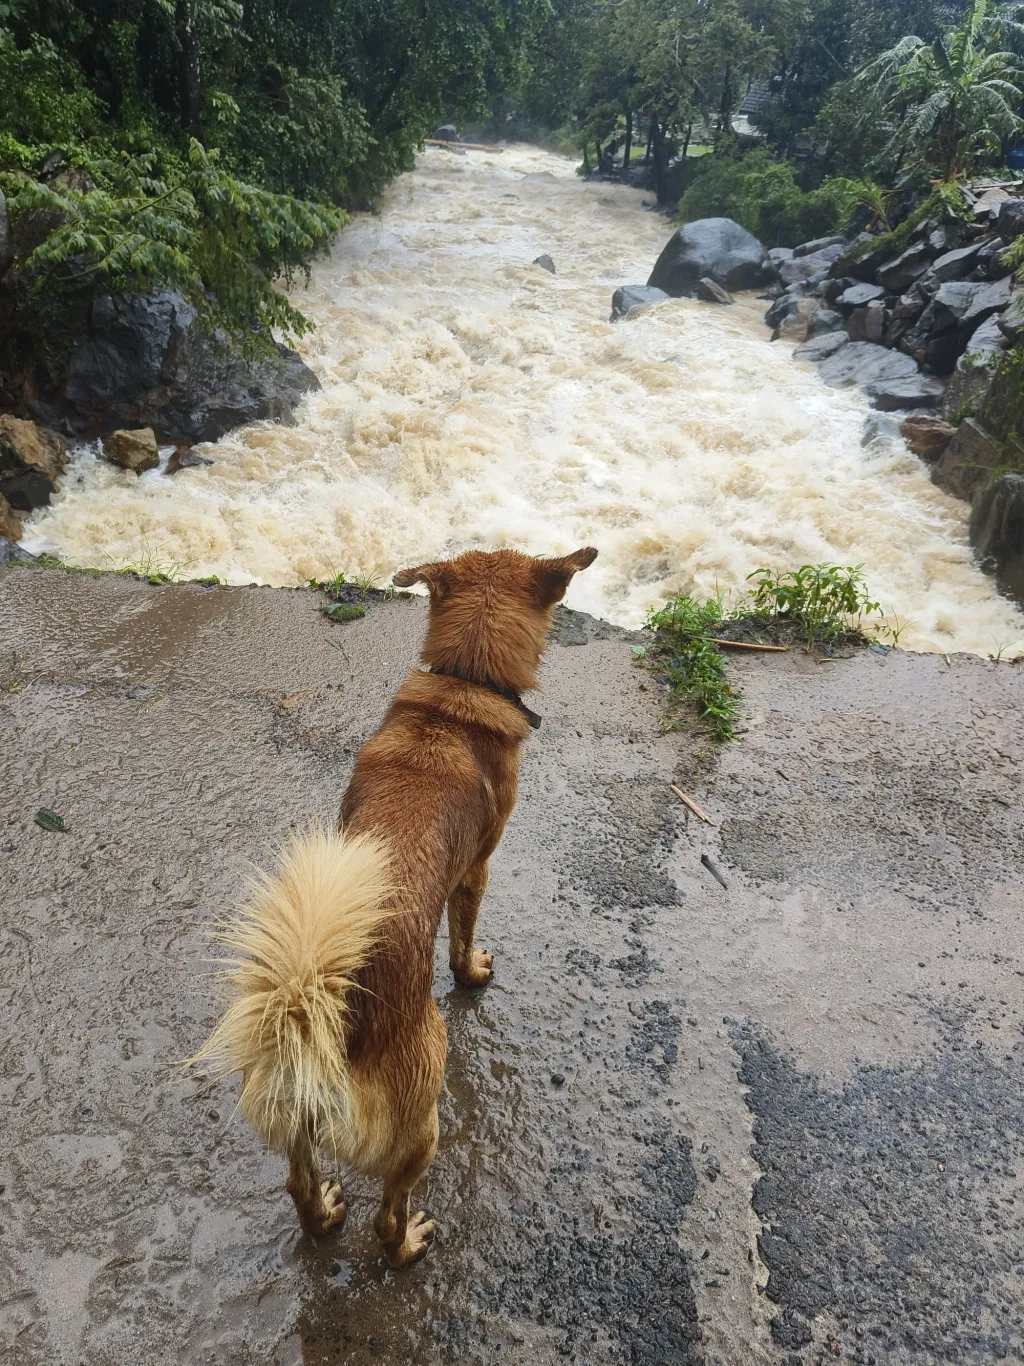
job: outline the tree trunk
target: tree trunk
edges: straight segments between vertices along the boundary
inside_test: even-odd
[[[633,114],[631,110],[627,110],[626,117],[626,132],[623,156],[623,170],[625,175],[628,176],[632,148],[633,134]]]
[[[731,74],[731,67],[728,63],[725,68],[722,95],[720,104],[717,141],[720,147],[722,141],[730,137],[732,132],[731,117],[733,98]]]
[[[666,128],[658,121],[652,122],[653,138],[652,148],[654,164],[656,197],[659,206],[666,204],[668,199],[667,176],[667,149]]]
[[[648,118],[648,128],[647,141],[643,165],[649,165],[652,157],[654,120]]]
[[[599,139],[595,138],[595,143],[597,158],[597,163],[596,168],[598,173],[601,174],[603,153]]]
[[[175,13],[175,28],[178,45],[178,78],[180,111],[184,127],[191,136],[201,140],[201,89],[198,38],[192,0],[176,0]]]
[[[685,158],[688,154],[688,149],[692,132],[692,123],[687,124],[681,155]]]

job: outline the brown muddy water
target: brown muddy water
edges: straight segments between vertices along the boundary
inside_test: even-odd
[[[632,628],[671,592],[740,593],[753,568],[827,561],[864,565],[870,588],[901,630],[901,645],[916,649],[1008,655],[1024,648],[1024,618],[974,565],[967,541],[968,506],[931,486],[925,467],[899,441],[860,445],[867,405],[861,394],[825,389],[811,367],[793,363],[787,343],[768,344],[761,303],[749,297],[731,309],[676,299],[614,327],[608,320],[613,289],[645,281],[672,228],[635,190],[578,181],[572,163],[534,148],[514,145],[498,156],[427,150],[389,192],[380,217],[359,216],[295,300],[318,326],[301,348],[324,387],[305,401],[291,430],[267,423],[244,428],[205,450],[215,464],[174,474],[127,474],[81,448],[56,500],[28,524],[26,548],[56,551],[78,564],[148,563],[191,576],[291,586],[338,571],[389,574],[401,565],[468,548],[508,545],[545,554],[594,543],[602,557],[570,590],[569,605]],[[540,252],[554,256],[556,276],[530,263]]]
[[[826,665],[798,652],[731,663],[746,700],[743,740],[709,764],[695,737],[661,734],[658,684],[632,663],[628,635],[577,613],[561,613],[536,702],[544,726],[525,746],[519,802],[493,863],[479,938],[497,956],[494,985],[477,994],[454,989],[440,942],[435,990],[451,1041],[438,1157],[418,1195],[439,1225],[428,1259],[405,1273],[385,1268],[371,1230],[375,1191],[351,1182],[345,1230],[317,1244],[299,1236],[278,1160],[233,1115],[234,1085],[208,1085],[179,1068],[215,1017],[205,926],[236,897],[248,862],[266,860],[294,826],[334,813],[357,750],[415,655],[425,613],[418,598],[370,603],[366,618],[341,628],[324,620],[317,595],[260,588],[151,587],[129,579],[0,569],[0,1360],[7,1366],[311,1366],[332,1363],[792,1366],[1020,1360],[1023,1352],[1024,952],[1022,948],[1024,685],[1019,665],[868,650]],[[702,825],[671,794],[671,782],[693,793],[714,822]],[[41,805],[65,817],[68,833],[46,833],[32,822]],[[699,862],[705,852],[724,874],[724,890]]]

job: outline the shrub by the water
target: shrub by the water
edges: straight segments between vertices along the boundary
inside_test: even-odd
[[[767,149],[758,149],[742,157],[705,157],[678,205],[683,220],[722,216],[734,219],[755,235],[765,246],[794,246],[804,241],[837,233],[845,228],[863,187],[846,179],[826,180],[815,190],[805,191],[798,185],[792,163],[773,159]]]

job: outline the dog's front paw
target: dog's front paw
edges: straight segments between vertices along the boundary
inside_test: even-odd
[[[459,984],[466,987],[477,988],[485,986],[490,982],[492,975],[493,956],[480,948],[473,948],[468,964],[451,963],[452,973]]]
[[[343,1225],[347,1214],[347,1208],[342,1198],[341,1186],[324,1180],[320,1185],[319,1201],[312,1201],[307,1205],[298,1207],[299,1219],[304,1231],[311,1237],[320,1238]]]

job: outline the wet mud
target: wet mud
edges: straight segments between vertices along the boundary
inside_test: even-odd
[[[420,599],[370,603],[365,619],[334,627],[308,592],[175,586],[22,569],[0,571],[0,1256],[0,1361],[25,1366],[490,1362],[737,1366],[842,1360],[884,1363],[1019,1360],[1024,1302],[1021,1166],[1024,964],[1020,936],[1024,674],[1012,665],[868,651],[826,667],[800,654],[735,660],[747,732],[694,782],[702,742],[662,731],[658,684],[631,661],[628,636],[575,612],[560,615],[535,707],[545,720],[525,749],[519,803],[494,861],[478,933],[497,959],[494,985],[478,994],[453,987],[442,930],[435,985],[451,1045],[437,1160],[417,1194],[439,1223],[430,1257],[406,1273],[385,1268],[370,1227],[376,1192],[354,1179],[344,1231],[316,1244],[298,1234],[280,1162],[233,1116],[236,1090],[182,1069],[216,1015],[206,927],[294,826],[334,814],[355,755],[415,654],[424,618]],[[702,825],[671,794],[672,782],[692,790],[715,824]],[[39,806],[63,815],[68,833],[47,833],[32,822]],[[724,872],[724,890],[700,862],[704,853]]]

